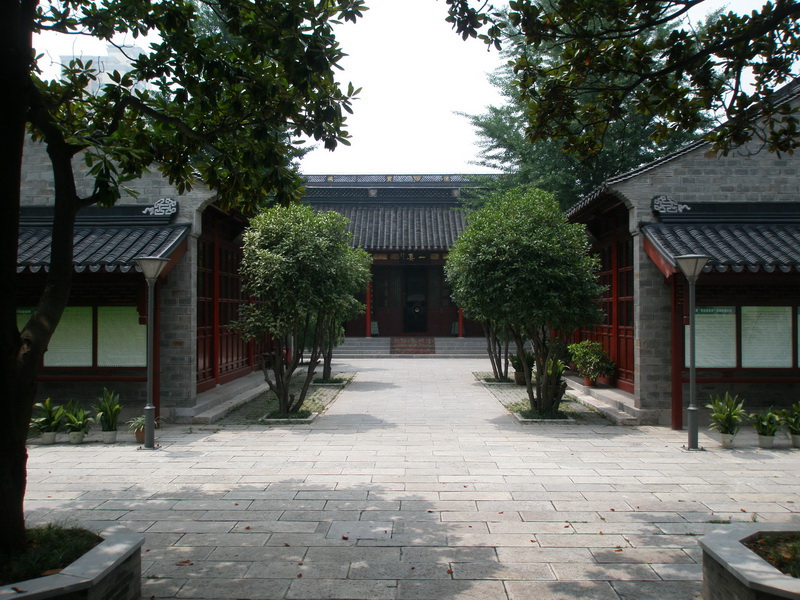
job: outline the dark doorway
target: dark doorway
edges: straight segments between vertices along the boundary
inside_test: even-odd
[[[404,332],[411,333],[422,333],[427,332],[427,271],[425,267],[410,267],[405,269],[404,294]]]

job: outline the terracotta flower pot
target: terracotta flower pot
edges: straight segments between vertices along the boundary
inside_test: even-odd
[[[584,382],[584,386],[589,387],[594,387],[596,383],[597,382],[589,377],[585,376],[583,378]]]
[[[135,439],[137,443],[144,443],[145,432],[144,429],[138,429],[134,431]]]

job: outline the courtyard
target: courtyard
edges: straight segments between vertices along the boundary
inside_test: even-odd
[[[786,439],[779,438],[773,450],[758,449],[751,429],[741,432],[734,450],[722,450],[715,437],[700,431],[701,452],[685,452],[686,433],[663,427],[620,427],[592,414],[567,424],[519,423],[504,409],[495,392],[472,374],[489,368],[486,359],[339,359],[333,370],[357,375],[314,423],[287,425],[242,424],[233,419],[203,426],[168,424],[156,432],[157,451],[143,450],[130,439],[124,443],[43,446],[31,443],[26,511],[29,523],[55,521],[84,524],[97,532],[117,524],[146,535],[142,556],[144,598],[219,599],[508,599],[687,600],[701,597],[701,558],[697,538],[735,522],[800,523],[800,460]]]

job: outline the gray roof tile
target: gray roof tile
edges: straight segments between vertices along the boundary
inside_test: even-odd
[[[704,271],[733,272],[750,271],[781,272],[800,271],[800,223],[735,224],[716,223],[700,224],[660,224],[646,224],[642,229],[643,233],[662,255],[675,265],[674,258],[684,254],[705,254],[711,258]]]
[[[171,225],[107,226],[88,227],[76,226],[74,233],[74,253],[73,262],[75,271],[80,272],[87,270],[96,272],[102,269],[108,272],[116,271],[127,272],[133,268],[138,271],[133,259],[138,256],[168,257],[189,234],[189,225]],[[24,226],[20,228],[18,249],[18,272],[48,270],[50,262],[51,230],[47,227],[28,227]]]

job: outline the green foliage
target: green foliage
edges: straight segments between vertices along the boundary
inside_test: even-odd
[[[490,81],[506,101],[501,106],[489,106],[483,114],[465,115],[481,138],[481,164],[503,172],[502,177],[484,178],[481,185],[491,193],[515,187],[531,187],[545,190],[553,194],[562,208],[569,208],[582,196],[596,189],[610,176],[628,171],[678,149],[698,137],[696,132],[671,129],[663,136],[653,139],[660,121],[654,115],[628,111],[625,119],[611,119],[603,137],[603,152],[586,157],[581,157],[565,152],[563,139],[553,138],[530,140],[526,132],[528,126],[527,105],[519,96],[516,78],[511,65],[517,61],[536,57],[549,63],[557,61],[561,49],[553,47],[533,48],[525,44],[522,37],[511,27],[507,25],[504,36],[504,56],[510,61],[490,75]],[[467,201],[478,207],[486,194]],[[667,36],[669,32],[663,29],[653,35]],[[623,102],[626,106],[632,102],[629,98]],[[707,126],[709,120],[704,120],[700,126]],[[575,122],[575,128],[579,130],[580,124]]]
[[[797,57],[800,46],[800,5],[795,1],[763,3],[762,8],[740,16],[732,12],[712,16],[703,28],[685,22],[687,8],[701,6],[705,1],[654,2],[650,0],[586,0],[510,1],[508,13],[495,11],[490,7],[469,11],[470,0],[448,0],[450,21],[463,37],[480,35],[489,44],[498,45],[509,30],[520,32],[516,39],[531,51],[514,57],[515,90],[525,109],[526,135],[534,142],[553,139],[562,140],[564,150],[583,158],[598,154],[609,139],[612,123],[634,122],[638,115],[645,115],[654,123],[649,135],[655,143],[668,138],[672,129],[691,133],[701,127],[706,114],[718,114],[726,120],[708,134],[716,150],[727,152],[751,140],[771,151],[790,152],[800,143],[797,109],[779,105],[772,90],[797,79]],[[754,73],[752,89],[744,83],[750,72]],[[654,35],[664,29],[668,35]]]
[[[790,409],[784,409],[781,413],[781,419],[788,432],[793,435],[800,435],[800,401],[792,405]]]
[[[57,405],[53,405],[49,397],[43,401],[34,405],[34,409],[39,410],[39,416],[35,417],[31,420],[31,426],[41,433],[48,432],[57,432],[61,430],[64,424],[65,418],[65,414],[64,407]]]
[[[84,408],[70,402],[64,409],[64,430],[67,432],[79,432],[88,433],[94,420]]]
[[[244,253],[240,270],[244,292],[257,300],[242,307],[239,320],[232,326],[248,339],[269,335],[272,345],[263,363],[266,381],[278,397],[280,410],[284,413],[296,412],[302,405],[326,339],[333,335],[341,322],[358,314],[364,308],[353,296],[365,288],[370,276],[371,257],[362,250],[351,247],[346,218],[334,212],[315,213],[309,206],[294,205],[287,207],[274,207],[253,218],[244,237]],[[288,384],[302,353],[304,339],[310,352],[307,380],[297,397],[290,397]],[[280,350],[292,347],[295,351],[287,353]],[[302,342],[293,346],[292,339]]]
[[[48,524],[27,530],[28,543],[24,551],[0,556],[0,586],[24,581],[42,576],[44,572],[63,569],[86,553],[102,541],[99,536],[83,528]]]
[[[556,408],[563,392],[563,383],[555,370],[546,368],[559,356],[559,345],[553,338],[553,331],[570,332],[579,327],[597,323],[601,317],[599,301],[602,290],[594,273],[597,260],[589,255],[586,237],[581,226],[568,223],[551,195],[539,190],[528,191],[516,189],[492,198],[483,208],[469,215],[468,226],[451,249],[445,271],[455,301],[469,318],[482,321],[490,320],[507,327],[517,346],[517,355],[522,358],[526,338],[530,340],[535,358],[535,392],[529,380],[527,388],[532,407],[545,413]]]
[[[516,354],[511,354],[509,357],[512,366],[516,372],[522,372],[524,368],[522,362],[521,358]],[[529,370],[532,368],[535,361],[535,357],[533,353],[529,351],[525,352],[526,363]]]
[[[718,431],[723,434],[728,434],[735,435],[739,430],[743,421],[747,420],[747,414],[744,408],[744,400],[739,398],[739,396],[731,396],[730,392],[725,392],[724,397],[718,396],[711,398],[712,402],[706,405],[710,411],[710,428]]]
[[[576,368],[581,376],[586,377],[593,381],[602,376],[610,376],[614,374],[616,366],[609,358],[604,351],[601,343],[589,340],[585,340],[568,346],[568,350],[572,360],[575,364]]]
[[[774,436],[781,427],[783,423],[779,413],[770,409],[757,413],[750,413],[749,420],[758,434],[764,436]]]
[[[135,433],[137,431],[142,431],[145,429],[146,419],[145,415],[142,415],[135,417],[126,422],[130,431]]]
[[[159,36],[144,53],[132,57],[132,70],[108,73],[108,83],[98,86],[99,67],[90,61],[71,60],[58,81],[42,81],[31,71],[34,94],[29,120],[30,132],[50,145],[66,142],[72,155],[82,151],[95,183],[91,201],[111,205],[119,198],[125,183],[140,176],[155,164],[181,192],[190,190],[197,179],[219,193],[222,204],[252,210],[271,198],[283,203],[299,198],[300,182],[291,160],[298,155],[292,139],[302,136],[315,139],[331,150],[348,141],[342,124],[357,90],[352,85],[343,91],[333,77],[344,54],[332,33],[337,16],[354,22],[364,9],[363,0],[252,3],[247,0],[230,0],[220,3],[203,0],[171,0],[154,4],[137,0],[127,1],[123,11],[116,0],[51,3],[36,14],[34,27],[107,40],[116,33]]]
[[[101,395],[98,399],[94,409],[96,413],[95,421],[99,422],[102,431],[116,431],[118,418],[123,406],[119,403],[119,394],[109,390],[104,387]]]

